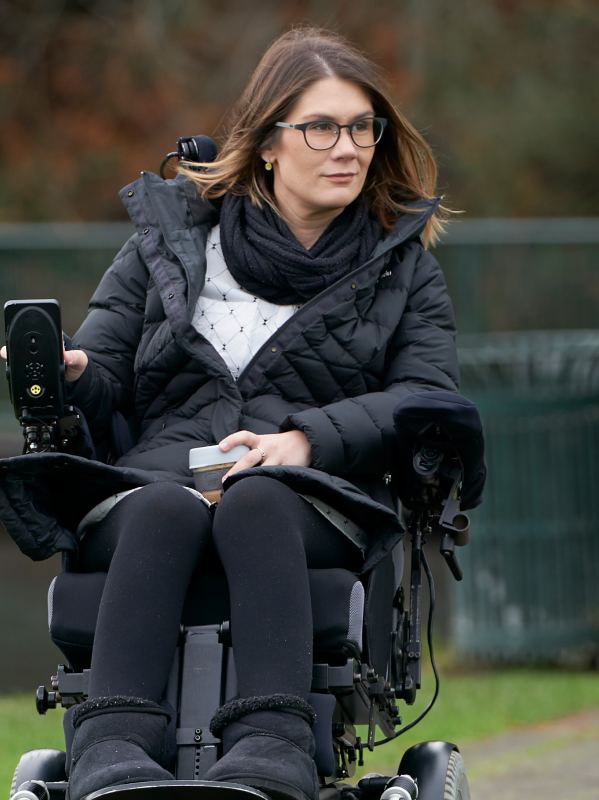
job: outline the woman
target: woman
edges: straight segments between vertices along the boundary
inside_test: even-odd
[[[111,784],[171,777],[159,763],[166,723],[160,701],[171,664],[188,585],[213,540],[227,575],[240,699],[220,710],[213,726],[223,737],[224,755],[206,777],[265,787],[276,797],[317,798],[318,786],[312,755],[310,692],[312,627],[307,568],[337,566],[366,574],[401,538],[402,530],[390,481],[394,441],[392,410],[405,393],[430,389],[457,390],[454,317],[440,268],[423,247],[440,231],[439,198],[433,197],[436,169],[428,147],[388,98],[372,65],[340,37],[318,29],[298,29],[281,36],[266,52],[238,104],[230,132],[219,157],[200,172],[187,165],[176,180],[164,182],[149,173],[120,193],[139,231],[117,257],[91,301],[89,314],[66,355],[71,402],[83,410],[96,441],[104,438],[115,409],[136,425],[137,444],[117,462],[117,467],[148,471],[160,481],[127,494],[84,537],[80,560],[109,568],[94,644],[89,700],[76,711],[70,800]],[[216,443],[225,451],[244,443],[251,449],[226,475],[225,492],[213,517],[190,487],[189,448]],[[346,521],[332,525],[326,512],[333,507]]]

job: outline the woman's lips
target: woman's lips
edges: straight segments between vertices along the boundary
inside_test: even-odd
[[[326,177],[334,182],[339,183],[348,183],[354,178],[356,173],[338,173],[336,174],[326,175]]]

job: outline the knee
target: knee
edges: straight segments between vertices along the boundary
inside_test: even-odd
[[[130,513],[134,510],[138,512],[143,510],[144,516],[151,514],[161,518],[172,519],[187,511],[192,512],[202,505],[201,501],[185,488],[175,483],[160,482],[148,485],[129,494],[123,502],[126,502]]]
[[[237,540],[242,541],[247,538],[247,531],[251,529],[253,541],[271,529],[273,517],[279,518],[281,522],[286,510],[295,494],[290,488],[275,479],[263,476],[250,476],[242,479],[227,489],[218,505],[214,519],[213,534],[216,545]]]
[[[126,522],[126,528],[138,532],[147,539],[155,535],[163,538],[167,532],[169,542],[188,539],[197,535],[198,526],[210,525],[210,515],[208,510],[200,499],[183,487],[177,484],[164,482],[148,485],[132,493],[118,504],[121,518]]]
[[[249,476],[240,480],[227,489],[217,507],[216,518],[234,515],[239,518],[243,518],[244,513],[252,516],[257,513],[262,514],[280,503],[280,489],[290,491],[288,488],[275,479],[263,476]]]

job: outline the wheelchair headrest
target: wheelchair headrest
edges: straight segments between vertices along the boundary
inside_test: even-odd
[[[205,135],[200,135],[196,136],[179,138],[177,144],[179,158],[191,162],[213,162],[217,155],[217,150],[216,145],[212,139]]]
[[[484,454],[484,439],[481,419],[475,403],[456,393],[436,391],[413,393],[403,398],[397,405],[393,413],[398,449],[397,482],[399,496],[403,503],[407,504],[417,485],[418,479],[413,468],[413,457],[423,445],[457,455],[462,465],[462,489],[460,507],[465,510],[476,507],[482,502],[487,470]]]

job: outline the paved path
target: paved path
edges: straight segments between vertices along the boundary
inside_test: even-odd
[[[558,721],[540,724],[469,745],[461,748],[468,774],[472,800],[582,800],[599,800],[599,711],[581,713]]]

